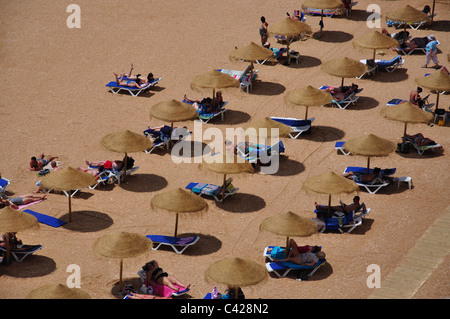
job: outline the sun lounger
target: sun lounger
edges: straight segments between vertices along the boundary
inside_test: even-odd
[[[151,87],[155,85],[162,80],[162,78],[158,78],[151,82],[150,82],[145,86],[141,88],[118,85],[116,81],[111,81],[105,86],[109,87],[110,91],[115,94],[116,94],[123,90],[128,92],[133,96],[138,96],[141,92],[145,91]]]
[[[303,132],[309,133],[311,129],[311,125],[315,118],[311,118],[307,120],[293,118],[281,117],[270,117],[271,119],[289,126],[291,127],[291,131],[289,135],[291,139],[297,139]]]
[[[285,147],[280,139],[278,142],[271,146],[266,146],[262,144],[247,143],[243,142],[239,143],[236,147],[236,155],[241,157],[245,159],[251,163],[259,163],[262,156],[266,156],[270,157],[274,156],[278,156],[285,151]]]
[[[319,232],[323,232],[326,230],[339,230],[340,234],[344,232],[343,228],[349,228],[348,233],[349,233],[362,224],[363,219],[370,213],[371,209],[366,207],[365,203],[363,202],[358,210],[351,212],[346,214],[342,212],[331,212],[332,216],[330,217],[316,217],[324,223],[325,227],[319,228]],[[317,214],[323,214],[327,212],[326,210],[319,210],[315,209],[314,212]]]
[[[11,255],[12,255],[17,262],[21,262],[28,256],[34,253],[39,250],[44,246],[41,245],[24,245],[20,248],[14,248],[10,250]],[[0,246],[0,251],[6,254],[7,252],[6,248]]]
[[[335,15],[339,15],[342,14],[342,10],[344,10],[340,7],[335,9],[325,9],[324,8],[323,13],[321,9],[303,7],[303,11],[308,15],[313,16],[319,16],[323,15],[325,17],[331,17]]]
[[[155,250],[159,249],[163,245],[172,247],[172,248],[177,254],[181,254],[190,246],[194,244],[201,238],[197,236],[185,237],[178,237],[159,235],[147,235],[146,237],[150,239],[155,245],[152,249]]]
[[[155,131],[150,129],[148,129],[143,132],[149,139],[156,138],[155,142],[153,142],[153,146],[149,149],[144,152],[148,154],[151,154],[153,150],[158,149],[156,148],[162,149],[165,147],[169,150],[169,141],[175,142],[175,143],[184,139],[188,136],[192,134],[190,131],[183,127],[179,128],[173,128],[172,133],[170,138],[170,127],[165,125],[164,128],[159,131]]]
[[[222,186],[212,184],[202,183],[197,183],[189,183],[185,188],[196,194],[200,196],[204,195],[213,197],[217,202],[222,202],[222,190],[223,190]],[[235,188],[232,184],[232,178],[228,178],[225,183],[225,189],[224,198],[236,194],[239,188]]]
[[[430,96],[429,94],[423,98],[424,104],[422,108],[422,109],[426,111],[431,112],[432,107],[436,104],[435,103],[431,103],[428,101],[428,97]],[[386,106],[390,107],[391,106],[395,106],[400,104],[404,102],[408,102],[408,100],[404,99],[399,99],[395,98],[390,100],[389,100],[386,105]]]
[[[350,104],[354,104],[359,98],[360,97],[355,95],[359,93],[364,89],[360,88],[350,94],[343,99],[338,101],[334,99],[333,93],[329,93],[333,96],[333,99],[331,105],[337,107],[341,109],[346,109]],[[321,86],[319,89],[323,90],[336,88],[337,87],[329,86]]]
[[[228,103],[228,101],[224,101],[218,109],[213,112],[209,113],[202,113],[198,112],[198,118],[201,122],[206,123],[215,118],[220,116],[223,123],[224,119],[224,116],[226,112],[227,111],[225,107]],[[190,104],[192,104],[195,102],[186,101],[184,98],[182,102]]]
[[[349,166],[351,167],[346,167],[345,171],[344,169],[344,174],[351,172],[362,174],[366,174],[367,172],[367,167],[357,167]],[[382,169],[381,171],[381,175],[384,176],[389,176],[395,174],[396,170],[396,168],[388,168],[386,169]],[[369,170],[369,174],[371,174],[373,173],[373,169],[371,167]]]
[[[82,189],[83,188],[78,188],[80,189],[72,190],[70,197],[73,197],[76,193]],[[46,193],[49,193],[55,190],[51,189],[43,188],[42,191]],[[65,191],[61,191],[68,197],[69,197],[69,195],[68,191],[64,190]],[[41,186],[41,180],[39,180],[36,184],[36,186]]]
[[[345,141],[337,141],[335,144],[335,149],[345,155],[349,155],[351,153],[345,149],[344,145]]]
[[[433,144],[419,146],[417,143],[407,137],[405,137],[405,140],[416,149],[419,155],[423,155],[425,151],[431,150],[434,151],[442,151],[443,148],[442,145],[437,143]]]
[[[266,268],[269,272],[273,272],[279,277],[284,277],[292,270],[302,270],[306,271],[310,270],[308,276],[312,276],[318,269],[326,263],[326,259],[320,259],[315,265],[311,266],[301,265],[290,262],[273,262],[273,261],[266,263]],[[270,259],[280,259],[284,258],[285,252],[285,248],[277,246],[270,246],[265,249],[265,254],[269,254],[269,247],[270,247]]]
[[[427,20],[425,20],[417,22],[406,22],[406,25],[410,27],[411,29],[416,30],[423,26],[424,26],[429,22],[428,18]],[[405,22],[395,21],[388,19],[386,21],[387,26],[391,26],[397,28],[397,29],[402,28],[405,24]]]
[[[382,60],[378,59],[374,60],[374,65],[369,66],[367,63],[367,59],[363,60],[360,60],[361,63],[368,65],[368,72],[367,70],[365,74],[374,73],[380,70],[384,70],[390,73],[394,71],[398,68],[401,67],[404,63],[404,61],[400,55],[399,55],[394,58],[390,60]],[[363,75],[359,77],[360,79]]]
[[[217,69],[219,72],[227,74],[238,80],[240,82],[242,82],[243,81],[245,76],[250,73],[250,65],[246,70],[242,71],[235,70],[229,69]],[[257,78],[258,74],[258,70],[253,70],[253,79],[251,80],[255,80]]]
[[[380,189],[389,185],[390,185],[389,181],[384,180],[382,176],[388,176],[394,174],[396,170],[397,169],[393,168],[391,169],[382,169],[381,172],[381,178],[376,178],[372,181],[371,182],[367,182],[359,181],[355,180],[355,183],[359,186],[363,188],[368,192],[371,194],[373,194],[377,193]],[[344,170],[344,174],[348,173],[351,171],[355,173],[364,174],[366,174],[367,170],[367,168],[363,167],[348,167]],[[373,169],[369,169],[369,174],[373,173]]]
[[[113,170],[107,170],[105,171],[109,172],[109,177],[111,180],[111,182],[117,182],[120,186],[121,181],[124,177],[124,170],[119,171]],[[135,166],[131,168],[126,170],[126,174],[127,176],[132,174],[139,169],[139,166]]]
[[[2,177],[0,179],[0,193],[4,193],[10,184],[12,180]]]
[[[39,222],[56,228],[66,224],[66,222],[57,218],[47,215],[39,213],[36,212],[29,209],[27,209],[22,212],[24,212],[30,214],[36,217],[38,221]]]
[[[397,48],[393,49],[399,53],[406,55],[410,55],[414,52],[421,52],[424,54],[426,54],[426,47],[417,47],[412,49],[408,47],[395,47]],[[441,42],[437,41],[437,45],[441,44],[439,43]]]

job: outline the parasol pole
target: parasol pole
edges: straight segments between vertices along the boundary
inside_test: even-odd
[[[341,82],[341,87],[345,86],[344,85],[344,77],[342,77]]]
[[[309,119],[308,118],[308,106],[306,106],[305,120]]]
[[[406,137],[407,123],[405,122],[404,130],[403,137],[403,146],[406,142]]]
[[[127,154],[125,151],[125,155],[124,168],[124,172],[123,181],[125,181],[127,168],[127,157],[128,159]],[[120,179],[120,176],[119,177]]]
[[[253,83],[253,72],[254,68],[253,61],[251,61],[250,64],[251,67],[250,72],[251,70],[250,75],[251,75],[250,82]]]
[[[438,91],[436,91],[437,95],[436,103],[435,112],[438,108],[439,98],[440,92]]]
[[[169,140],[169,149],[173,148],[172,147],[172,140],[173,126],[173,122],[171,122],[171,126]]]
[[[433,22],[435,8],[435,0],[433,0],[432,10],[431,15],[431,25]]]
[[[370,156],[368,156],[367,169],[367,174],[369,174],[370,160]]]
[[[224,202],[225,194],[225,190],[226,178],[226,174],[224,174],[223,182],[222,191],[222,203]]]
[[[68,191],[69,207],[69,219],[70,223],[72,221],[71,210],[71,190]]]
[[[121,257],[120,262],[120,270],[119,285],[119,292],[122,292],[123,288],[122,274],[123,270],[123,260]]]
[[[289,241],[289,235],[286,239],[286,244],[285,248],[286,246],[285,253],[285,258],[287,258],[289,253],[288,249]]]
[[[176,213],[175,229],[174,237],[177,237],[177,233],[178,223],[179,213]]]
[[[10,243],[10,237],[9,233],[6,233],[5,240],[7,253],[6,254],[6,264],[9,265],[10,263],[11,248]]]
[[[329,194],[328,209],[328,218],[332,217],[331,216],[331,194]]]

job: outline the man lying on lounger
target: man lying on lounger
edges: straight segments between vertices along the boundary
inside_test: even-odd
[[[357,91],[358,87],[358,85],[352,83],[352,85],[350,86],[342,86],[334,88],[324,90],[330,93],[331,93],[336,101],[340,101],[344,99],[350,95],[351,94]]]
[[[435,145],[436,143],[436,142],[428,138],[425,138],[422,133],[418,133],[414,135],[409,135],[407,134],[405,135],[406,137],[407,138],[415,143],[419,146],[431,145]]]

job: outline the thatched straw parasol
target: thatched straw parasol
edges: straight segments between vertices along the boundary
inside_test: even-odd
[[[208,205],[204,199],[188,191],[178,188],[162,193],[156,195],[152,198],[151,203],[152,208],[156,208],[175,213],[176,214],[175,231],[174,237],[177,237],[178,219],[180,213],[196,213],[208,210]]]
[[[56,171],[43,177],[41,183],[44,188],[52,189],[58,191],[66,191],[69,202],[69,220],[72,221],[71,212],[71,191],[90,186],[95,184],[96,180],[94,176],[90,174],[76,169],[69,166]]]
[[[127,161],[127,153],[141,152],[146,150],[152,147],[153,143],[146,137],[142,134],[135,133],[128,130],[119,132],[113,133],[107,135],[101,140],[101,144],[107,149],[119,153],[124,153],[125,155],[124,171],[123,178],[126,179]]]
[[[276,138],[281,137],[285,137],[289,135],[291,130],[289,126],[271,119],[268,116],[260,120],[249,124],[244,127],[244,130],[248,130],[250,135],[263,137],[267,139],[272,137]]]
[[[434,91],[437,95],[436,104],[436,109],[438,109],[439,97],[441,92],[450,92],[450,75],[447,74],[440,70],[438,70],[430,75],[419,78],[416,79],[416,83],[419,85]]]
[[[342,87],[344,84],[344,78],[354,78],[359,76],[363,74],[367,71],[367,66],[359,61],[347,57],[339,58],[324,62],[321,67],[322,70],[328,74],[342,78],[341,85]]]
[[[205,277],[217,283],[223,284],[227,285],[230,289],[235,289],[235,293],[236,299],[238,294],[237,292],[239,287],[251,286],[259,283],[263,281],[267,278],[267,273],[265,267],[250,260],[237,257],[229,258],[218,261],[210,265],[205,272]]]
[[[200,163],[199,166],[201,169],[205,169],[209,171],[224,175],[223,180],[222,203],[225,197],[225,192],[226,176],[230,174],[254,173],[254,169],[252,165],[247,161],[245,161],[227,152],[226,154],[219,154],[211,155],[210,161]]]
[[[119,288],[122,292],[123,284],[122,278],[123,266],[123,259],[136,257],[141,255],[144,253],[151,251],[152,243],[150,239],[138,234],[126,232],[117,232],[117,233],[106,235],[98,239],[94,244],[94,251],[104,257],[120,259],[120,271]]]
[[[393,47],[399,47],[399,42],[395,39],[383,34],[376,30],[372,30],[353,41],[353,45],[361,48],[373,50],[373,58],[375,61],[376,49],[389,49]]]
[[[171,124],[170,138],[172,138],[173,124],[175,122],[179,122],[191,120],[195,119],[198,115],[198,113],[194,106],[190,104],[182,102],[177,101],[173,99],[168,101],[160,102],[152,106],[150,110],[150,116],[158,119],[164,121],[170,122]]]
[[[397,121],[405,123],[404,127],[403,140],[403,145],[406,141],[406,132],[408,123],[424,123],[429,124],[433,119],[433,114],[425,111],[414,105],[408,102],[405,102],[398,105],[384,108],[381,112],[382,116],[391,120]]]
[[[275,24],[268,27],[268,33],[273,36],[277,35],[281,36],[285,36],[287,40],[287,54],[289,57],[289,48],[292,38],[299,37],[302,33],[310,31],[309,25],[303,22],[294,20],[288,17]]]
[[[38,224],[38,221],[36,217],[30,214],[20,211],[14,209],[8,206],[0,210],[0,233],[13,233],[28,229]],[[10,255],[11,249],[9,241],[9,236],[6,236],[5,240],[6,242],[6,263],[9,264],[10,262]]]
[[[52,284],[50,285],[46,285],[35,289],[30,292],[26,297],[26,299],[92,299],[89,293],[79,288],[70,288],[67,286],[62,284],[58,284],[54,285]]]
[[[332,96],[327,92],[323,90],[308,85],[308,86],[296,89],[289,92],[285,95],[285,101],[291,104],[298,105],[302,105],[306,107],[305,120],[309,119],[308,118],[308,107],[313,106],[319,106],[328,104],[332,102]]]
[[[370,161],[370,157],[379,157],[386,156],[393,152],[396,148],[395,143],[383,138],[377,136],[373,134],[367,134],[356,138],[352,139],[344,143],[344,147],[353,154],[357,155],[366,156],[368,157],[367,164],[367,173],[369,173]]]
[[[404,30],[406,34],[407,23],[412,23],[426,21],[430,19],[427,14],[423,12],[408,5],[406,5],[386,14],[386,19],[397,22],[403,22]]]
[[[354,181],[342,176],[337,175],[333,172],[328,172],[323,174],[310,177],[305,181],[302,187],[303,189],[311,191],[322,194],[328,194],[329,196],[328,209],[330,213],[331,199],[331,195],[347,193],[351,193],[359,190],[359,187]]]
[[[321,15],[320,28],[319,39],[321,34],[323,26],[323,11],[327,9],[335,9],[340,7],[344,5],[343,4],[342,1],[338,0],[307,0],[303,1],[302,6],[303,9],[308,8],[320,9],[321,11]]]
[[[316,224],[310,219],[305,218],[298,215],[290,211],[289,212],[272,216],[265,219],[260,223],[260,228],[268,231],[277,235],[286,236],[286,247],[288,247],[289,241],[289,237],[307,237],[313,234],[317,233],[318,229]],[[286,248],[286,257],[289,251]]]
[[[253,79],[254,62],[264,60],[268,58],[275,56],[274,55],[273,51],[259,45],[251,41],[250,44],[243,47],[238,48],[233,51],[229,56],[230,60],[234,60],[250,62],[251,68],[251,79]]]
[[[204,89],[213,89],[213,99],[215,96],[215,90],[220,89],[239,88],[240,86],[239,81],[227,74],[220,72],[216,70],[213,70],[208,72],[195,76],[191,84],[191,89],[195,90]]]

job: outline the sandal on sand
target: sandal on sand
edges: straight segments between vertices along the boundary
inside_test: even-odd
[[[422,68],[428,68],[428,66],[427,65],[423,65]]]

